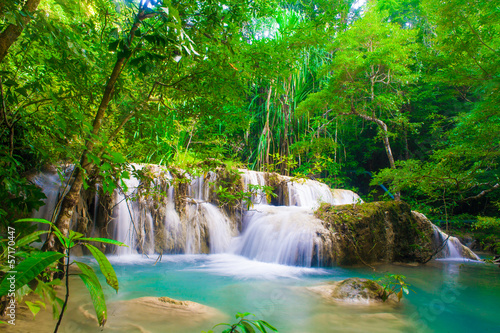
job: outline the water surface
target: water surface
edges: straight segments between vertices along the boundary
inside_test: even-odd
[[[500,310],[500,268],[480,263],[458,261],[433,261],[421,266],[393,265],[380,265],[375,272],[367,267],[345,268],[308,268],[265,263],[251,260],[235,255],[221,254],[217,255],[180,255],[164,256],[154,265],[157,258],[147,258],[139,256],[128,256],[110,257],[120,281],[120,292],[116,294],[107,288],[107,302],[132,299],[147,296],[166,296],[180,300],[188,300],[204,304],[219,310],[227,317],[217,317],[230,321],[236,312],[250,312],[274,325],[282,332],[292,333],[325,332],[500,332],[498,317]],[[411,292],[399,305],[365,306],[341,305],[327,301],[305,288],[351,277],[379,278],[386,273],[403,274],[415,292]],[[172,332],[187,333],[210,329],[215,323],[209,320],[177,326],[174,319],[166,317],[161,329],[148,318],[144,318],[144,322],[136,322],[145,332]],[[79,322],[79,328],[84,332],[94,332],[96,328],[91,321],[88,326]]]

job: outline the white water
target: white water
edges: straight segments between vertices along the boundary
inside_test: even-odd
[[[258,204],[259,200],[252,198],[252,202],[256,204],[244,217],[242,234],[233,241],[231,252],[252,259],[264,262],[307,267],[321,264],[321,240],[318,235],[326,232],[323,227],[321,221],[313,216],[313,212],[322,203],[328,203],[334,205],[350,204],[362,202],[358,195],[351,191],[345,190],[332,190],[325,184],[311,180],[304,180],[292,181],[292,177],[280,176],[286,182],[288,191],[288,206],[273,206],[265,204]],[[249,184],[258,185],[266,185],[264,173],[246,170],[243,174],[245,189]],[[261,197],[265,199],[265,195],[259,194],[257,198]]]
[[[217,254],[228,253],[245,257],[251,260],[268,263],[310,267],[321,263],[322,234],[327,233],[320,220],[314,217],[313,212],[323,202],[335,205],[352,204],[362,202],[358,195],[349,190],[332,190],[326,185],[313,180],[293,181],[291,177],[279,176],[280,190],[284,195],[278,202],[287,202],[287,206],[271,206],[261,188],[256,190],[252,197],[253,208],[243,214],[241,222],[239,215],[233,213],[230,218],[224,210],[210,202],[214,196],[213,192],[218,174],[211,172],[197,176],[188,176],[189,182],[184,197],[174,189],[170,173],[155,166],[134,165],[135,170],[146,169],[159,175],[151,184],[145,184],[152,192],[165,193],[159,198],[136,196],[137,191],[141,186],[139,180],[133,177],[123,180],[127,186],[126,194],[116,191],[112,228],[109,236],[129,246],[117,248],[116,254],[122,255],[141,254],[151,254],[161,249],[166,254],[193,254],[206,253]],[[59,194],[61,185],[56,174],[42,174],[34,180],[45,189],[47,205],[37,213],[37,217],[50,218]],[[456,238],[450,237],[438,257],[452,259],[462,259],[465,250]],[[264,173],[240,169],[242,176],[242,186],[247,192],[253,184],[262,187],[267,185]],[[435,227],[435,239],[442,242],[448,236]],[[94,209],[94,218],[98,209]],[[99,200],[97,195],[93,201]]]
[[[240,237],[235,238],[233,243],[232,252],[251,259],[272,263],[310,267],[312,264],[314,251],[318,252],[321,240],[315,235],[323,228],[320,220],[313,217],[311,208],[262,205],[257,205],[246,214],[244,221],[244,229]],[[317,257],[317,264],[321,263]]]
[[[244,185],[244,190],[249,192],[250,186],[248,185],[257,185],[261,187],[266,186],[266,181],[264,175],[264,173],[245,169],[238,170],[242,173],[242,177]],[[252,195],[251,200],[253,204],[267,204],[269,203],[266,196],[265,192],[261,188],[257,188]]]
[[[116,199],[117,205],[114,210],[115,212],[115,222],[114,239],[126,244],[129,247],[117,247],[117,254],[124,255],[138,253],[136,247],[137,234],[139,233],[136,223],[139,219],[139,212],[137,208],[137,203],[133,199],[140,184],[138,179],[133,177],[130,179],[123,179],[123,180],[127,187],[127,191],[124,193],[119,191],[116,195]]]
[[[168,187],[167,196],[163,203],[164,217],[164,237],[155,241],[153,233],[154,227],[152,216],[158,213],[151,210],[154,205],[141,199],[136,201],[126,200],[124,194],[118,194],[117,219],[114,237],[130,246],[118,250],[117,254],[150,253],[154,252],[156,241],[163,241],[162,247],[169,253],[195,254],[200,253],[232,253],[263,262],[291,265],[310,266],[320,263],[321,255],[319,251],[321,240],[317,235],[324,231],[321,222],[313,216],[314,209],[322,202],[333,204],[346,204],[358,202],[360,197],[351,191],[341,190],[332,191],[327,185],[311,180],[306,180],[299,182],[292,182],[290,177],[283,177],[290,199],[290,206],[272,206],[268,204],[264,191],[259,187],[252,196],[254,207],[243,215],[242,233],[238,235],[237,224],[226,215],[223,210],[209,202],[211,192],[217,177],[215,173],[209,172],[204,175],[189,177],[190,181],[187,188],[187,198],[182,198],[184,207],[176,207],[176,194],[173,186]],[[250,190],[250,185],[266,186],[265,173],[240,169],[244,190]],[[125,181],[129,189],[126,195],[131,196],[140,184],[135,178]],[[171,179],[170,173],[162,176]]]
[[[72,167],[66,169],[66,171],[63,176],[65,182],[61,183],[61,178],[58,173],[53,172],[41,173],[36,174],[32,179],[33,183],[41,188],[47,199],[44,199],[45,205],[39,208],[37,211],[33,212],[33,218],[42,218],[51,221],[53,216],[54,211],[59,200],[63,195],[63,191],[68,190],[65,186],[72,171]]]
[[[437,254],[437,258],[449,260],[464,260],[467,256],[463,252],[468,250],[461,243],[456,237],[450,236],[442,231],[440,228],[432,224],[432,226],[434,233],[434,241],[437,246],[442,247],[442,250]],[[479,260],[481,259],[470,250],[468,254],[474,257],[475,255],[475,260]]]
[[[225,251],[229,246],[232,237],[231,222],[225,214],[215,206],[209,203],[196,201],[188,204],[186,208],[186,219],[181,223],[186,231],[186,238],[185,253],[191,254],[202,253],[220,253]],[[204,239],[208,239],[208,249],[204,249]]]

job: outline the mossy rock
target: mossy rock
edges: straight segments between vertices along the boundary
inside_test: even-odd
[[[430,222],[413,213],[407,203],[399,201],[391,201],[335,206],[324,204],[314,213],[322,221],[325,228],[329,230],[329,234],[321,236],[325,240],[329,239],[335,250],[325,248],[321,250],[322,256],[321,260],[325,266],[338,265],[348,265],[367,264],[377,262],[425,262],[432,254],[432,228]]]
[[[325,299],[339,303],[359,305],[371,305],[385,303],[382,297],[384,290],[384,288],[376,282],[372,280],[363,278],[349,278],[344,280],[326,285],[317,286],[308,288],[309,290],[322,295]],[[389,303],[393,303],[397,300],[391,295],[388,300]]]
[[[357,303],[382,302],[383,287],[379,285],[379,284],[372,280],[361,278],[349,278],[338,283],[332,293],[331,297],[337,300],[340,300],[346,302]]]

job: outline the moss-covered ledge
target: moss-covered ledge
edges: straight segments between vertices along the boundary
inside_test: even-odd
[[[433,254],[432,239],[433,231],[430,222],[412,213],[410,206],[404,202],[391,201],[389,202],[378,202],[350,205],[334,206],[327,204],[322,204],[315,212],[315,216],[322,220],[324,226],[329,232],[321,236],[325,245],[320,253],[321,258],[324,265],[347,265],[366,264],[378,262],[425,262]]]

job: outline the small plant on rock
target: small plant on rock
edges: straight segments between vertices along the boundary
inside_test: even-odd
[[[397,297],[399,302],[401,300],[404,294],[409,294],[410,288],[410,284],[405,283],[406,278],[404,275],[392,274],[387,274],[376,281],[383,287],[383,291],[381,297],[384,302],[394,293]]]

